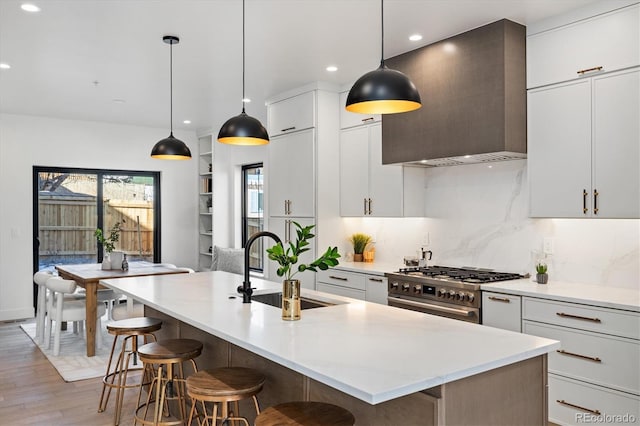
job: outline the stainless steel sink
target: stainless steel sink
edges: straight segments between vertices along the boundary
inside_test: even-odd
[[[252,301],[266,304],[272,306],[280,308],[282,307],[282,295],[281,291],[276,293],[260,294],[256,294],[252,295]],[[299,300],[301,300],[301,310],[332,306],[337,305],[334,303],[305,298],[303,297]]]

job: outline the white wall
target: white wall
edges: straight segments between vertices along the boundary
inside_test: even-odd
[[[213,239],[214,245],[241,248],[241,169],[242,165],[264,162],[265,168],[265,177],[267,172],[267,146],[234,146],[217,143],[217,132],[213,137],[214,168],[213,181]]]
[[[427,218],[396,218],[392,219],[356,218],[343,219],[346,231],[342,241],[336,241],[344,254],[352,249],[345,239],[354,232],[367,232],[376,235],[376,260],[401,264],[403,256],[414,255],[419,247],[426,246],[433,251],[433,264],[452,266],[471,266],[534,274],[534,262],[542,253],[544,238],[553,238],[554,252],[548,259],[550,280],[640,289],[640,220],[627,219],[528,219],[529,198],[525,159],[505,162],[436,168],[428,169],[426,181]],[[429,244],[425,244],[427,233]]]
[[[168,135],[168,129],[148,128],[104,123],[64,120],[30,116],[0,114],[0,321],[33,316],[32,297],[32,166],[59,166],[88,168],[161,171],[161,213],[162,239],[161,252],[163,261],[196,268],[197,260],[197,228],[196,224],[197,204],[197,164],[193,161],[165,161],[151,159],[149,155],[154,143]],[[189,146],[193,154],[198,153],[195,132],[176,131],[175,135]]]

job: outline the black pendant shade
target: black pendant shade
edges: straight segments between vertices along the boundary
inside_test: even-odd
[[[231,118],[224,123],[219,132],[218,137],[219,142],[225,144],[250,146],[259,145],[263,145],[269,143],[269,137],[266,130],[260,121],[246,114],[245,109],[238,115]]]
[[[228,119],[221,128],[218,135],[218,142],[225,144],[247,146],[252,146],[268,144],[269,140],[268,132],[260,122],[260,121],[246,114],[244,106],[245,98],[245,1],[243,0],[242,5],[242,16],[243,20],[242,27],[242,91],[243,105],[241,114]]]
[[[154,146],[151,153],[151,157],[156,159],[179,160],[187,160],[191,158],[191,152],[185,143],[174,137],[172,132],[168,137],[157,142]]]
[[[191,159],[191,152],[187,145],[182,141],[173,136],[172,117],[172,45],[179,43],[179,37],[167,35],[163,37],[163,41],[170,45],[170,125],[171,129],[168,137],[157,142],[154,146],[151,153],[151,157],[155,159],[176,160],[187,160]]]
[[[383,62],[378,69],[365,74],[358,79],[349,92],[346,104],[346,109],[351,112],[367,114],[388,114],[412,111],[421,107],[421,99],[417,89],[411,80],[403,72],[387,68]]]
[[[384,17],[383,0],[381,0],[381,59],[379,68],[365,74],[359,78],[348,93],[346,105],[346,110],[356,113],[371,114],[388,114],[412,111],[421,107],[421,100],[419,92],[413,83],[406,75],[399,71],[387,68],[384,62]]]

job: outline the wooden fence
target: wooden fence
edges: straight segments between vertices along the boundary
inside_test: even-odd
[[[62,196],[41,195],[39,199],[39,221],[40,257],[54,257],[63,262],[60,258],[95,258],[97,248],[94,232],[97,227],[97,212],[96,197],[84,195]],[[109,200],[104,202],[104,230],[106,235],[117,221],[122,223],[121,228],[120,239],[115,248],[135,256],[142,252],[142,256],[150,256],[153,251],[153,205],[151,201],[147,202],[120,200]]]

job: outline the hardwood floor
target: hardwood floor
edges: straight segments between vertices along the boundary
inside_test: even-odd
[[[98,378],[66,383],[32,341],[19,327],[20,323],[0,323],[0,425],[41,425],[51,426],[74,425],[91,426],[112,425],[115,400],[113,391],[106,411],[102,413],[97,412],[102,384],[102,379]],[[120,425],[129,425],[133,423],[133,412],[137,397],[137,389],[127,390]]]

